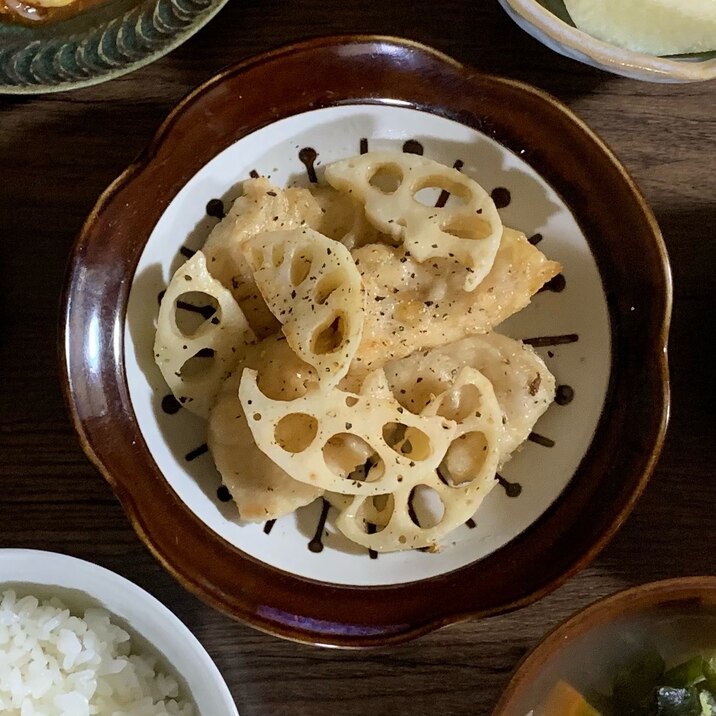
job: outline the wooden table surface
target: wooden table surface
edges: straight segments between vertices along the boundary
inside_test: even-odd
[[[614,77],[558,56],[519,31],[493,0],[413,0],[409,3],[346,0],[232,0],[215,20],[174,53],[135,73],[94,88],[39,97],[0,97],[0,210],[2,331],[0,335],[0,546],[56,550],[99,563],[130,578],[162,600],[192,629],[222,670],[242,716],[357,714],[488,714],[519,658],[553,626],[592,600],[628,586],[660,578],[716,572],[716,374],[709,342],[715,327],[716,262],[716,82],[677,86],[650,84]],[[454,626],[400,647],[362,653],[324,650],[286,642],[256,632],[204,606],[164,572],[135,535],[108,486],[84,456],[70,426],[58,383],[57,340],[58,305],[66,260],[77,231],[102,190],[132,161],[176,101],[223,66],[287,42],[319,34],[350,32],[396,34],[422,41],[482,70],[526,81],[550,92],[574,109],[608,142],[641,186],[663,230],[672,262],[675,296],[670,351],[673,396],[670,429],[663,454],[647,491],[615,539],[591,566],[536,605],[502,617]]]

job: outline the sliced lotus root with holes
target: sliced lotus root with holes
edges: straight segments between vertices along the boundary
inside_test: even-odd
[[[387,524],[393,511],[393,503],[392,494],[386,495],[378,495],[366,498],[361,507],[361,515],[365,520],[366,523],[376,527],[388,525]],[[355,497],[354,495],[348,495],[330,492],[326,492],[323,496],[331,505],[334,508],[339,512],[349,508]]]
[[[325,174],[327,181],[338,190],[348,193],[364,203],[367,217],[378,229],[403,240],[405,248],[419,263],[434,258],[452,259],[467,268],[464,290],[473,291],[491,269],[502,237],[502,223],[494,203],[489,195],[478,183],[455,169],[418,155],[388,152],[372,152],[328,165]],[[447,192],[456,199],[442,207],[424,204],[416,195],[427,189]]]
[[[319,185],[313,184],[308,189],[322,210],[318,220],[312,223],[311,227],[328,237],[340,242],[350,250],[370,243],[380,243],[391,238],[379,232],[367,219],[363,204],[352,196],[338,191],[329,185]]]
[[[248,240],[241,247],[253,272],[254,280],[273,315],[279,320],[289,345],[300,358],[315,368],[321,385],[327,387],[335,386],[345,375],[358,348],[362,335],[365,307],[364,291],[359,273],[348,250],[342,245],[310,229],[263,233]]]
[[[296,187],[284,189],[277,187],[264,177],[243,181],[243,194],[235,200],[224,218],[213,228],[203,248],[210,273],[232,292],[256,334],[262,338],[277,331],[278,327],[255,285],[250,269],[241,252],[242,243],[252,236],[268,231],[293,229],[305,226],[315,227],[315,223],[322,217],[321,208],[307,189]]]
[[[200,250],[176,271],[168,286],[160,306],[154,348],[154,358],[169,388],[186,409],[202,417],[207,417],[224,380],[228,377],[246,345],[254,341],[255,337],[242,311],[228,290],[208,272],[204,255]],[[188,321],[192,316],[199,319],[193,324]]]
[[[332,389],[313,387],[303,396],[289,402],[272,400],[262,393],[257,384],[257,371],[245,368],[240,384],[239,397],[256,444],[272,460],[293,478],[310,485],[341,494],[376,495],[391,492],[402,484],[411,485],[424,474],[433,471],[440,465],[457,430],[455,422],[437,415],[417,416],[404,409],[389,393],[384,397],[367,392],[358,394]]]
[[[537,421],[553,401],[555,393],[555,379],[543,361],[533,348],[517,340],[494,332],[470,337],[426,351],[418,351],[405,358],[384,365],[385,375],[398,401],[411,412],[420,413],[433,395],[440,394],[449,388],[461,369],[466,366],[477,369],[490,381],[504,415],[501,443],[501,464],[507,461],[512,453],[526,440]]]
[[[519,232],[506,228],[492,270],[474,292],[464,291],[465,268],[447,260],[440,259],[420,264],[401,248],[378,245],[365,246],[353,251],[352,255],[361,274],[366,293],[366,315],[361,343],[350,372],[359,382],[371,370],[381,367],[388,361],[408,356],[416,351],[454,342],[468,335],[487,333],[511,315],[528,305],[533,294],[562,270],[559,263],[549,260]]]
[[[238,396],[239,374],[242,369],[238,368],[224,384],[210,415],[207,433],[207,441],[212,457],[225,485],[229,490],[243,520],[254,522],[280,518],[311,502],[321,495],[323,491],[293,479],[288,475],[256,446]],[[262,374],[268,380],[271,391],[276,395],[285,395],[285,387],[274,382],[270,375]],[[248,362],[256,366],[255,357],[264,357],[251,346]]]
[[[283,334],[277,333],[247,348],[245,352],[245,356],[237,367],[238,372],[247,367],[258,371],[258,386],[263,393],[273,400],[292,401],[308,392],[310,386],[318,384],[314,368],[299,358],[292,350]],[[235,390],[238,397],[238,382]]]
[[[423,411],[423,417],[441,416],[457,423],[458,429],[440,465],[430,472],[424,471],[413,485],[401,485],[389,495],[393,504],[387,503],[379,510],[372,498],[361,495],[354,498],[351,504],[339,514],[335,524],[347,538],[370,549],[381,552],[421,548],[436,548],[442,538],[471,517],[496,483],[495,477],[499,459],[502,413],[491,384],[480,372],[471,368],[463,368],[451,388],[432,400]],[[424,509],[418,510],[419,501]],[[385,514],[392,508],[390,515]]]

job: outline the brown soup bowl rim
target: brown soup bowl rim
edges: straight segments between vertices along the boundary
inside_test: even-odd
[[[638,614],[653,608],[668,607],[692,609],[706,603],[716,608],[716,576],[700,575],[666,579],[634,586],[600,598],[558,624],[532,649],[525,655],[515,669],[508,684],[493,711],[491,716],[507,716],[513,703],[519,700],[533,679],[553,656],[567,644],[591,630],[622,618]]]

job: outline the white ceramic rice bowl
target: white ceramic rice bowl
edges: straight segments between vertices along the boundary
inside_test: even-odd
[[[158,666],[179,681],[183,697],[195,703],[197,716],[239,716],[228,688],[216,666],[194,635],[174,614],[155,598],[135,584],[113,572],[90,562],[53,552],[23,549],[0,549],[0,594],[12,588],[19,596],[31,595],[43,600],[57,597],[68,607],[73,615],[80,616],[88,607],[100,607],[111,613],[111,620],[130,633],[133,651],[158,657]]]

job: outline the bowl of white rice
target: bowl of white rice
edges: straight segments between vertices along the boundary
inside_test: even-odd
[[[239,716],[230,693],[214,662],[186,626],[155,598],[131,582],[97,565],[56,553],[32,550],[0,549],[0,713],[4,716]]]

